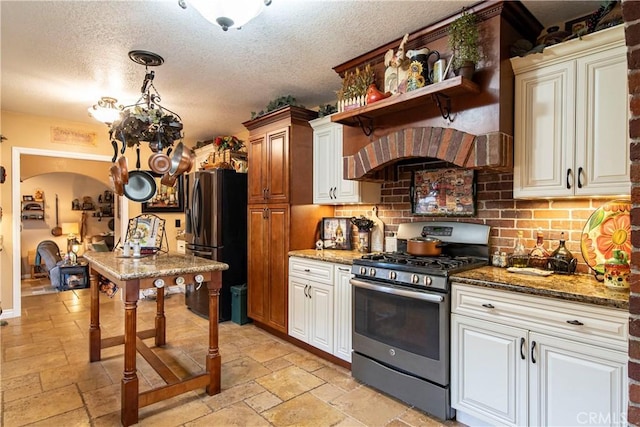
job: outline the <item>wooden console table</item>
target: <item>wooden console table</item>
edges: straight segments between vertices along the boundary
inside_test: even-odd
[[[124,368],[121,386],[121,422],[125,427],[138,422],[138,410],[143,407],[194,389],[205,387],[208,394],[213,395],[219,393],[221,388],[221,360],[218,347],[218,298],[221,285],[221,271],[229,268],[227,264],[183,254],[163,254],[140,258],[124,258],[113,252],[86,252],[83,257],[89,262],[90,270],[91,302],[91,319],[89,335],[90,362],[101,361],[101,349],[124,344]],[[138,332],[136,328],[137,304],[140,289],[173,285],[180,277],[184,279],[184,283],[206,283],[209,290],[209,347],[206,359],[206,372],[180,380],[166,365],[142,340],[155,337],[155,346],[166,345],[166,321],[164,311],[164,292],[157,292],[155,328]],[[99,290],[97,275],[102,275],[117,285],[120,289],[124,303],[124,335],[102,339],[99,321]],[[165,381],[166,385],[140,393],[136,367],[136,352],[140,353]]]

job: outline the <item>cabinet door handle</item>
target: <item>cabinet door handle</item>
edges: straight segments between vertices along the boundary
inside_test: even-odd
[[[585,324],[583,323],[578,320],[567,320],[566,322],[569,324],[579,326],[581,326]]]
[[[336,193],[337,189],[337,187],[333,187],[333,199],[337,199]]]
[[[307,290],[308,285],[305,285],[304,289],[303,293],[304,292],[305,297],[308,297]]]
[[[571,189],[570,177],[572,172],[571,168],[567,169],[566,182],[566,187],[567,189]]]
[[[338,266],[338,270],[347,272],[351,270],[349,268],[339,267]]]
[[[523,337],[521,337],[520,343],[520,347],[521,359],[524,360],[525,360],[526,356],[525,355],[525,338]]]
[[[532,363],[536,363],[534,352],[535,351],[536,343],[535,341],[532,341],[531,346],[531,359]]]
[[[583,186],[581,178],[583,172],[583,168],[581,167],[579,167],[578,170],[578,188],[582,188]]]
[[[481,305],[486,308],[491,309],[495,308],[492,304],[488,303],[483,304]]]

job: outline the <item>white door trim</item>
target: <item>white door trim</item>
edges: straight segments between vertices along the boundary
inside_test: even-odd
[[[95,154],[49,150],[43,149],[20,147],[12,147],[12,185],[11,189],[12,193],[12,249],[12,258],[13,271],[12,275],[13,291],[13,301],[12,308],[3,312],[2,318],[8,318],[19,317],[21,314],[21,242],[20,233],[21,229],[20,192],[20,187],[21,155],[36,155],[40,156],[84,160],[111,162],[111,156]],[[121,207],[120,218],[128,218],[128,200],[121,196]],[[127,221],[120,221],[120,235],[126,234],[126,228],[122,231],[123,225],[127,225]]]

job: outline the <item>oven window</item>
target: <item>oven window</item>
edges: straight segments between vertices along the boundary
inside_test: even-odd
[[[439,360],[440,350],[440,327],[439,323],[441,304],[354,287],[354,328],[356,333],[396,348],[427,357],[433,360]]]

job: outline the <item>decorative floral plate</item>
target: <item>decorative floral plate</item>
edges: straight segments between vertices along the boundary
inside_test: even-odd
[[[606,203],[594,211],[586,223],[582,231],[581,242],[581,250],[584,260],[596,275],[604,275],[604,262],[613,257],[613,251],[619,249],[625,252],[630,260],[631,250],[631,238],[630,215],[631,205],[629,200],[615,200]]]

